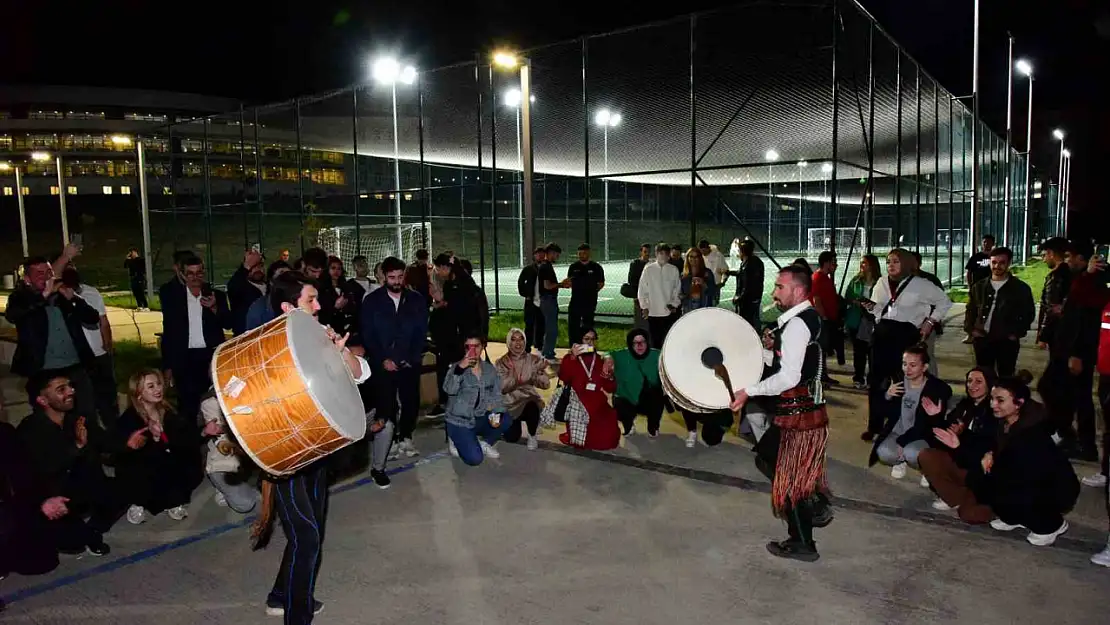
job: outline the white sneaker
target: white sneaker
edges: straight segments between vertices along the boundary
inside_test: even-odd
[[[1011,525],[1006,523],[1000,519],[996,518],[990,522],[991,527],[996,530],[1006,532],[1012,531],[1018,529],[1024,529],[1024,526],[1020,525]]]
[[[449,443],[448,449],[449,453],[452,457],[459,458],[459,453],[452,439],[448,439],[448,445]]]
[[[1027,537],[1027,541],[1034,546],[1049,546],[1053,544],[1058,537],[1066,532],[1070,528],[1068,523],[1065,519],[1059,528],[1050,534],[1038,534],[1031,532]]]
[[[637,432],[634,423],[629,429],[628,433],[627,433],[622,436],[628,437],[636,435]]]
[[[1063,439],[1062,438],[1059,434],[1054,433],[1051,435],[1052,441],[1053,439],[1054,444],[1059,445]]]
[[[496,450],[494,446],[485,441],[480,439],[479,442],[480,447],[485,457],[496,459],[500,458],[500,453]]]
[[[398,460],[401,454],[400,443],[396,443],[391,445],[390,449],[387,455],[387,460],[392,461]]]
[[[538,449],[538,439],[536,435],[532,435],[528,437],[527,446],[528,451],[534,451]]]
[[[1107,547],[1102,551],[1093,555],[1090,559],[1091,563],[1101,566],[1110,568],[1110,540],[1108,540]]]
[[[215,496],[215,501],[218,506],[223,507],[228,507],[228,505],[226,497],[223,493],[217,492]]]
[[[949,505],[942,499],[938,498],[932,502],[932,508],[939,511],[949,511],[955,509],[955,507]]]
[[[420,455],[420,453],[415,447],[413,443],[412,439],[405,439],[400,443],[403,445],[402,452],[408,457],[415,457]]]
[[[921,487],[924,488],[929,488],[930,484],[927,478],[923,475],[922,475],[919,482]]]
[[[1098,473],[1082,478],[1081,483],[1085,486],[1096,488],[1105,488],[1107,483],[1107,476],[1100,473]]]
[[[172,519],[176,521],[181,521],[188,517],[187,507],[183,505],[172,508],[167,511],[167,515]]]
[[[895,479],[902,479],[906,476],[907,472],[908,466],[905,462],[901,462],[894,465],[891,470],[891,477]]]
[[[142,524],[146,519],[146,512],[144,508],[136,505],[131,505],[126,513],[126,517],[129,523],[136,525]]]
[[[685,442],[685,446],[690,449],[695,448],[697,441],[697,433],[692,431],[693,432],[688,432]]]

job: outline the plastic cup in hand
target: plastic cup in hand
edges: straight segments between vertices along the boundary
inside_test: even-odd
[[[489,414],[488,418],[491,426],[496,429],[500,427],[501,421],[501,417],[499,413],[494,412]]]

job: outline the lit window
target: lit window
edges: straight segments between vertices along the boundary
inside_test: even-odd
[[[77,187],[75,186],[68,186],[67,189],[67,194],[72,195],[76,195],[77,193]]]
[[[3,195],[6,196],[12,196],[13,194],[13,188],[11,187],[4,187],[3,190]]]
[[[105,195],[111,195],[113,190],[111,186],[103,186],[102,189],[102,193]]]
[[[126,185],[120,187],[120,194],[123,195],[130,195],[131,193],[131,187]]]
[[[59,194],[59,188],[56,186],[50,186],[50,194],[54,196],[55,196]]]
[[[173,191],[172,191],[171,187],[163,187],[162,190],[163,195],[172,195]]]
[[[383,195],[379,193],[377,194],[375,194],[374,197],[376,199],[383,199]]]
[[[30,194],[30,188],[28,187],[21,187],[22,195],[27,196],[31,195]]]
[[[411,201],[413,196],[412,195],[411,193],[407,193],[403,195],[405,201]]]

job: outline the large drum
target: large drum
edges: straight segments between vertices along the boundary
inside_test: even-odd
[[[356,384],[340,353],[316,318],[300,310],[294,310],[260,327],[227,341],[217,348],[211,366],[216,395],[231,430],[251,459],[263,469],[273,475],[290,474],[322,457],[363,438],[367,426],[363,406]]]
[[[733,389],[745,388],[759,381],[763,372],[762,342],[755,329],[739,315],[722,308],[703,308],[682,315],[669,332],[664,343],[659,360],[659,372],[664,390],[676,405],[696,413],[708,413],[728,409],[731,399],[724,383],[710,365],[705,364],[708,356],[714,349],[728,373]]]

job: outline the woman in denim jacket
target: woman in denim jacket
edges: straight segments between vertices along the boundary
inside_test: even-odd
[[[450,453],[472,467],[479,465],[485,457],[498,458],[501,454],[493,447],[511,426],[513,419],[504,409],[501,390],[501,382],[495,366],[480,357],[485,345],[484,339],[471,335],[464,342],[465,356],[447,374],[443,388],[448,397],[445,420]]]

